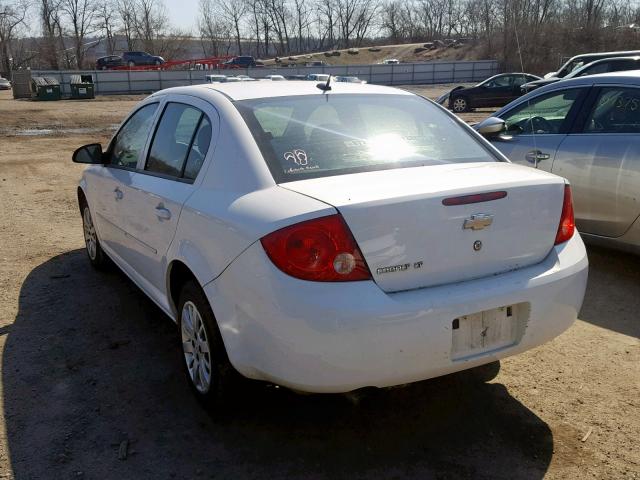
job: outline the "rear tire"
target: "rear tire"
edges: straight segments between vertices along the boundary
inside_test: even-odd
[[[82,202],[81,206],[83,225],[83,231],[85,242],[85,248],[91,264],[95,269],[104,270],[108,263],[108,259],[101,247],[89,207],[86,202]]]
[[[185,283],[180,292],[178,306],[178,324],[181,343],[183,368],[192,391],[200,403],[214,413],[229,405],[234,393],[239,392],[239,386],[243,379],[237,372],[230,363],[213,313],[205,294],[195,281],[190,280]]]
[[[469,104],[467,97],[459,96],[458,97],[454,97],[452,101],[451,100],[452,110],[456,113],[461,113],[470,111]]]

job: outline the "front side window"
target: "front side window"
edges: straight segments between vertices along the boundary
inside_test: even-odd
[[[452,118],[430,102],[413,95],[318,94],[314,95],[255,99],[235,102],[236,107],[244,118],[265,159],[276,182],[282,182],[367,171],[464,162],[491,162],[496,160],[478,141]]]
[[[112,165],[130,168],[136,168],[140,154],[144,147],[151,129],[152,123],[158,104],[154,103],[144,106],[132,115],[118,133],[112,143],[110,163]]]
[[[192,159],[189,172],[194,178],[201,165],[209,145],[211,134],[211,126],[207,117],[197,108],[179,103],[167,103],[155,133],[145,167],[146,171],[157,173],[173,177],[183,177],[186,162],[188,157]],[[208,139],[205,143],[206,134],[201,134],[202,130],[208,128]]]
[[[640,133],[640,89],[633,88],[611,87],[602,88],[593,106],[583,130],[587,133]]]
[[[520,105],[500,117],[506,122],[508,133],[513,135],[522,134],[554,134],[559,133],[571,108],[582,92],[582,89],[571,89],[542,95]]]

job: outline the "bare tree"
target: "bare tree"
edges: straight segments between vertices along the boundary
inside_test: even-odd
[[[107,0],[100,3],[96,13],[96,27],[100,30],[105,41],[107,55],[111,55],[114,54],[116,47],[116,40],[118,5],[114,0]]]
[[[122,35],[125,37],[126,47],[128,51],[135,50],[136,46],[136,25],[137,21],[135,0],[117,0],[116,6]]]
[[[230,35],[229,25],[223,21],[218,12],[214,0],[200,0],[199,5],[199,10],[198,27],[203,48],[203,52],[205,56],[213,55],[214,56],[219,56],[224,42]]]
[[[42,36],[39,47],[42,59],[48,67],[55,69],[59,69],[64,55],[64,46],[61,17],[60,0],[39,0],[39,17],[42,29]]]
[[[61,0],[60,7],[65,16],[68,21],[74,44],[75,62],[78,68],[84,68],[84,62],[85,54],[89,46],[85,44],[86,37],[96,30],[95,23],[95,19],[98,8],[98,4],[93,0]]]
[[[24,25],[24,21],[28,10],[28,4],[24,1],[10,3],[12,4],[0,2],[0,71],[10,72],[16,63],[16,59],[13,53],[17,30]]]
[[[217,8],[219,8],[224,20],[229,23],[235,35],[237,50],[240,56],[242,53],[242,40],[241,31],[243,27],[242,23],[247,11],[245,2],[242,0],[218,0]]]
[[[138,39],[140,40],[145,51],[155,54],[159,51],[155,43],[157,39],[167,31],[169,24],[165,6],[162,0],[135,0],[135,31]]]

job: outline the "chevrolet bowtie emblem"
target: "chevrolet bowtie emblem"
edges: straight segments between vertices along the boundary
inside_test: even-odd
[[[464,221],[463,225],[463,229],[480,230],[485,228],[491,225],[493,221],[493,215],[489,214],[478,213],[472,215]]]

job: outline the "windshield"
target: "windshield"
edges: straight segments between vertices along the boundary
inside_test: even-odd
[[[417,96],[407,95],[324,94],[256,99],[234,102],[246,122],[264,157],[276,182],[283,182],[366,171],[465,162],[492,162],[497,160],[475,138],[439,107]]]

